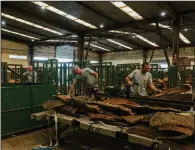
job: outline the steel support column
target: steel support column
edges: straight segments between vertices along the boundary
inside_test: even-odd
[[[73,64],[75,61],[75,55],[76,57],[75,48],[73,51]]]
[[[78,37],[78,60],[81,61],[84,59],[84,34],[79,34]]]
[[[99,56],[99,63],[102,63],[102,55],[103,55],[100,51]]]
[[[143,50],[143,62],[144,64],[147,60],[147,58],[148,50]]]
[[[29,65],[33,65],[34,51],[34,43],[33,42],[28,45],[29,47]]]
[[[166,49],[164,42],[162,38],[162,34],[160,30],[160,28],[157,22],[156,25],[157,29],[161,42],[164,53],[164,55],[165,55],[168,66],[170,66],[170,63],[168,55]]]
[[[152,59],[154,54],[154,50],[153,48],[152,52],[149,62],[150,64],[152,61]]]
[[[89,51],[92,38],[92,36],[90,36],[87,49],[85,57],[85,60],[87,60],[88,54]]]
[[[173,50],[173,54],[172,63],[174,65],[179,65],[179,39],[180,25],[179,16],[178,14],[176,20],[173,21],[173,45],[172,43],[173,47],[172,45]]]

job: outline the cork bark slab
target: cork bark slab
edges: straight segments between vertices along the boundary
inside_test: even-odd
[[[126,122],[129,124],[134,124],[139,122],[144,119],[144,116],[138,115],[136,116],[122,116],[121,118]]]
[[[194,118],[193,114],[192,116],[186,116],[174,113],[167,113],[159,112],[157,113],[151,118],[150,125],[154,126],[171,125],[176,125],[190,128],[194,129]]]
[[[192,136],[194,132],[194,129],[181,126],[169,125],[162,125],[164,126],[159,126],[159,130],[165,130],[174,131],[178,132],[183,133],[189,136]]]
[[[187,92],[191,89],[187,86],[183,86],[185,87],[177,88],[172,88],[164,90],[160,93],[152,95],[154,96],[152,97],[157,97],[167,94],[177,94],[185,92]]]
[[[43,108],[47,110],[55,109],[57,107],[64,106],[65,104],[58,100],[49,100],[43,103],[42,104]]]
[[[134,114],[131,109],[125,107],[120,105],[116,105],[103,102],[98,102],[99,107],[104,109],[108,111],[110,111],[118,115],[122,115],[126,116],[130,115],[134,115]]]

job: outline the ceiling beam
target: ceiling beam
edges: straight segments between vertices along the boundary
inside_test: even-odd
[[[26,40],[16,37],[9,35],[5,34],[1,32],[1,39],[9,40],[12,41],[25,44],[29,44],[31,41]]]
[[[169,21],[171,18],[168,16],[164,16],[166,17],[157,17],[145,19],[146,20],[131,21],[127,23],[123,23],[112,26],[106,27],[102,29],[89,30],[84,33],[92,33],[103,32],[107,31],[112,30],[120,29],[129,27],[133,25],[140,24],[144,25],[147,24],[158,22]]]
[[[162,45],[161,46],[163,49],[164,53],[168,66],[170,66],[170,62],[166,48],[162,38],[162,36],[159,25],[160,24],[156,23],[156,27],[159,35],[160,37],[161,43]]]
[[[135,46],[139,48],[141,48],[145,47],[145,46],[138,43],[130,39],[125,37],[126,36],[128,35],[116,36],[109,34],[104,33],[106,34],[104,34],[92,34],[93,37],[97,37],[101,39],[118,39],[126,41],[125,42]]]
[[[143,34],[141,35],[146,34],[157,33],[157,31],[155,30],[141,28],[136,26],[133,26],[131,27],[132,29],[143,30],[139,32],[132,32],[138,34]],[[169,44],[173,43],[170,41],[169,40],[166,36],[162,35],[163,40],[169,43]],[[168,31],[171,32],[169,30],[165,29],[161,29],[161,33],[163,31]],[[117,33],[116,32],[116,34],[117,34]]]
[[[82,2],[78,2],[77,0],[77,3],[88,9],[97,14],[109,20],[109,21],[113,21],[112,22],[117,24],[120,23],[114,20],[110,17],[109,16],[99,12],[93,9]]]
[[[67,26],[64,22],[63,24],[58,22],[55,22],[51,20],[48,18],[42,17],[38,15],[34,14],[32,14],[32,13],[28,11],[17,7],[18,6],[7,4],[8,3],[3,3],[3,8],[2,6],[1,12],[11,14],[17,17],[19,16],[17,15],[24,16],[24,18],[28,17],[29,18],[32,20],[36,20],[43,23],[44,24],[48,24],[50,26],[54,26],[52,27],[56,28],[70,32],[77,34],[77,33],[74,29],[69,26]]]
[[[67,34],[60,36],[56,36],[45,38],[38,40],[35,41],[37,42],[49,40],[58,39],[59,38],[63,38],[67,36],[74,35],[71,33],[67,33]]]
[[[118,49],[109,45],[106,44],[99,41],[96,43],[98,43],[107,47],[114,49],[116,51],[120,51],[120,49]]]
[[[155,2],[158,6],[158,7],[162,9],[162,11],[163,11],[169,15],[169,17],[170,15],[172,19],[175,20],[176,20],[176,17],[177,13],[176,12],[169,3],[170,2],[163,1],[159,2],[157,1]]]
[[[18,27],[14,26],[15,25],[6,24],[6,26],[17,29],[23,31],[33,34],[35,34],[39,36],[45,37],[49,37],[47,36],[42,34],[32,31]]]
[[[191,23],[193,24],[184,24],[180,26],[180,29],[187,28],[194,28],[195,27],[195,23]]]

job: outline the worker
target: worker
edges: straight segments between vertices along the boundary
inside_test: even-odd
[[[27,71],[24,73],[23,74],[24,78],[25,76],[28,83],[32,83],[33,81],[33,69],[31,65],[27,67]],[[34,72],[34,83],[36,83],[37,79],[37,74],[35,70]]]
[[[129,90],[130,94],[140,96],[147,96],[146,87],[147,84],[149,84],[150,88],[156,93],[160,93],[161,91],[162,90],[158,90],[154,85],[152,81],[152,76],[150,72],[149,74],[150,68],[150,66],[148,62],[146,62],[142,64],[142,68],[140,69],[135,70],[126,77],[126,80],[128,84],[129,88]]]
[[[94,71],[89,68],[80,69],[80,67],[76,65],[73,67],[73,71],[76,75],[76,76],[73,81],[72,85],[70,86],[69,95],[72,96],[73,96],[73,90],[75,86],[78,81],[81,81],[85,82],[86,85],[87,95],[91,97],[94,93],[99,91],[98,84],[98,74]]]

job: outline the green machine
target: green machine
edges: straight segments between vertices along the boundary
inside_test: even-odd
[[[1,132],[2,136],[10,135],[42,126],[47,125],[47,122],[43,121],[38,121],[31,120],[31,114],[38,112],[43,111],[42,104],[43,102],[48,100],[55,99],[57,80],[56,81],[58,75],[57,70],[55,65],[56,61],[50,60],[46,62],[34,62],[33,66],[39,77],[37,83],[8,83],[8,79],[6,78],[8,70],[7,66],[4,62],[4,66],[1,69],[1,73],[4,75],[1,90],[1,110],[2,128]],[[25,68],[17,68],[16,65],[11,65],[15,68],[11,68],[12,72],[16,72],[14,76],[14,80],[22,77],[18,74],[20,74],[27,69]],[[48,64],[48,68],[45,66],[36,66],[42,64]],[[41,72],[45,76],[39,76]],[[52,80],[46,80],[50,78]]]
[[[113,71],[113,67],[111,62],[104,62],[100,63],[92,63],[91,65],[91,69],[98,73],[99,80],[98,78],[99,83],[98,83],[101,90],[102,90],[107,86],[112,85],[113,77],[113,73],[112,75]]]
[[[64,95],[68,94],[68,92],[69,88],[72,83],[73,79],[74,79],[75,75],[73,72],[73,67],[74,65],[78,65],[81,69],[82,68],[90,67],[90,62],[88,61],[77,61],[73,62],[62,62],[58,63],[58,85],[57,90],[59,94],[66,94]],[[75,94],[78,95],[84,94],[85,91],[84,90],[85,88],[83,83],[80,82],[76,85],[75,90]]]
[[[193,85],[194,81],[194,75],[195,69],[195,65],[177,65],[179,66],[174,65],[173,66],[169,66],[168,73],[168,78],[169,88],[173,88],[179,86],[181,84],[189,84]],[[180,80],[179,78],[180,75]]]
[[[130,64],[117,64],[117,66],[115,68],[115,74],[114,85],[120,85],[126,83],[125,79],[127,76],[129,74],[136,69],[139,69],[140,68],[140,64],[138,63],[134,63]]]

